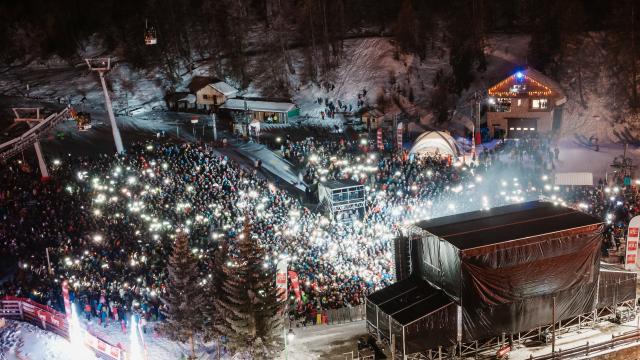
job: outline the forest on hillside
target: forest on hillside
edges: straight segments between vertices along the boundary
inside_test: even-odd
[[[356,37],[385,36],[394,39],[399,52],[412,53],[424,59],[434,48],[435,40],[449,48],[449,72],[437,79],[436,87],[456,95],[469,86],[478,72],[482,72],[486,64],[484,52],[487,37],[494,33],[531,34],[528,64],[554,77],[563,71],[563,59],[589,32],[605,33],[610,75],[619,99],[626,98],[629,109],[637,112],[640,102],[638,98],[637,39],[640,35],[640,5],[634,0],[449,0],[214,0],[105,0],[101,1],[57,0],[23,0],[0,2],[0,63],[18,65],[56,55],[72,63],[80,60],[80,49],[91,39],[99,38],[106,51],[139,68],[161,67],[169,81],[178,82],[181,72],[199,62],[212,63],[210,72],[232,78],[243,88],[249,83],[251,70],[248,57],[262,53],[269,59],[259,71],[268,73],[276,87],[285,90],[290,86],[287,80],[294,69],[293,62],[302,62],[302,74],[297,75],[305,82],[321,82],[324,76],[343,61],[343,40]],[[146,47],[143,40],[146,26],[156,28],[158,45]],[[298,49],[303,58],[292,59],[292,49]]]

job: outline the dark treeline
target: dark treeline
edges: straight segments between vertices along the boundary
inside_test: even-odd
[[[343,39],[356,36],[387,35],[396,39],[400,51],[416,54],[425,59],[438,41],[448,48],[451,73],[438,79],[438,85],[456,94],[470,85],[475,70],[482,71],[486,65],[483,51],[486,35],[499,32],[532,34],[528,63],[554,76],[561,64],[565,44],[586,31],[605,31],[610,33],[612,52],[621,69],[635,74],[636,40],[639,34],[637,0],[403,0],[114,0],[92,1],[66,0],[23,0],[0,2],[0,60],[5,63],[58,55],[65,59],[76,60],[79,46],[95,33],[110,50],[138,67],[162,66],[170,80],[174,80],[195,61],[210,60],[213,73],[226,75],[233,78],[242,86],[247,85],[251,76],[250,55],[267,54],[269,61],[261,71],[268,72],[276,87],[287,88],[287,74],[294,71],[291,49],[301,49],[303,65],[302,81],[318,81],[343,59]],[[158,30],[158,45],[150,47],[144,45],[145,19]],[[634,106],[638,106],[637,91],[633,90]]]

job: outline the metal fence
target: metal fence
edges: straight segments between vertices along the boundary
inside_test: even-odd
[[[26,322],[39,327],[44,330],[52,332],[69,340],[69,331],[68,322],[65,314],[59,312],[45,305],[39,304],[27,298],[8,297],[0,298],[0,318],[12,319]],[[83,341],[103,359],[116,360],[126,359],[126,355],[123,349],[113,345],[93,334],[86,332]]]
[[[564,350],[560,349],[554,353],[535,357],[531,356],[529,360],[560,360],[592,355],[596,353],[614,349],[621,346],[633,343],[638,343],[640,346],[640,330],[632,330],[634,331],[627,332],[617,336],[613,335],[611,339],[607,341],[591,344],[588,342],[584,345],[579,346]]]
[[[326,324],[338,324],[350,322],[357,321],[365,319],[366,312],[363,304],[355,306],[333,309],[326,310]]]

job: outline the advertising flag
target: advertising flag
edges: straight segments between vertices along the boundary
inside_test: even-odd
[[[288,295],[287,292],[287,260],[280,260],[277,265],[276,278],[276,286],[278,290],[281,300],[284,301],[286,300]]]
[[[631,219],[628,226],[626,246],[625,259],[625,269],[630,270],[634,270],[639,269],[638,264],[637,258],[638,254],[638,244],[640,233],[640,216],[636,216]]]

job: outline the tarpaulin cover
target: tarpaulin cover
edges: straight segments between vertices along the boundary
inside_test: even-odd
[[[535,328],[553,322],[553,299],[556,305],[556,320],[563,320],[595,309],[598,291],[599,262],[602,237],[601,220],[575,210],[544,203],[528,203],[492,209],[491,211],[462,214],[421,223],[404,236],[421,232],[422,237],[411,245],[419,251],[412,252],[412,266],[424,280],[441,289],[462,307],[462,342],[485,339],[505,333],[510,334]]]
[[[410,354],[441,346],[445,347],[457,343],[457,305],[453,300],[439,309],[423,317],[416,321],[405,326],[404,343],[406,354]]]
[[[393,334],[396,338],[396,349],[401,352],[404,346],[410,346],[417,351],[439,346],[443,341],[448,344],[455,341],[457,332],[457,305],[447,295],[416,276],[413,276],[374,293],[367,298],[367,321],[376,328],[381,337],[390,340]],[[405,325],[405,337],[403,346],[403,327]],[[425,336],[425,331],[429,332],[430,336]],[[431,336],[431,331],[435,332]]]
[[[598,297],[597,308],[602,308],[615,305],[625,301],[635,300],[636,292],[637,273],[619,269],[607,264],[601,264],[599,281],[598,286]]]
[[[458,249],[451,244],[433,235],[427,234],[422,238],[412,242],[412,247],[416,250],[411,253],[417,254],[416,259],[412,259],[412,263],[416,263],[415,270],[423,279],[441,289],[454,299],[459,301],[461,294],[461,261]]]
[[[502,332],[515,333],[553,322],[553,300],[555,296],[556,312],[556,321],[579,315],[595,309],[602,237],[601,227],[585,226],[557,233],[540,235],[524,244],[462,259],[462,275],[463,341],[477,340],[497,335]]]

